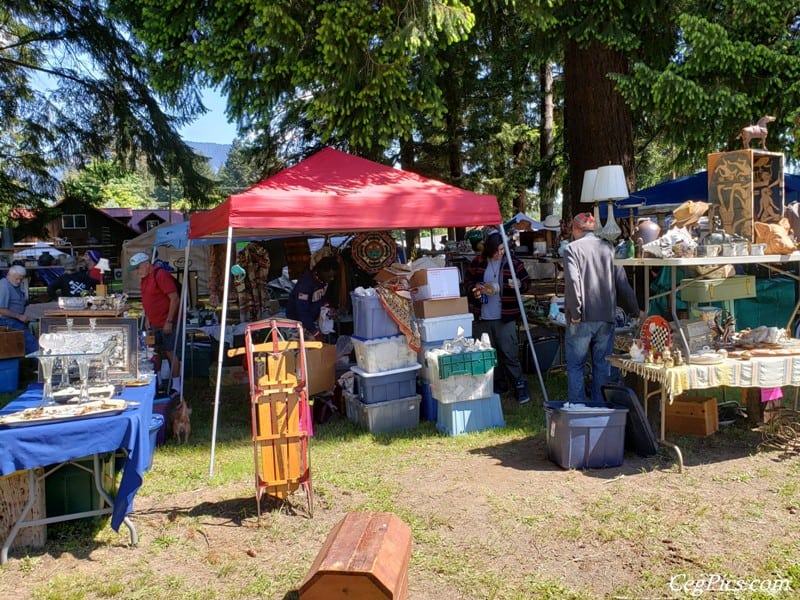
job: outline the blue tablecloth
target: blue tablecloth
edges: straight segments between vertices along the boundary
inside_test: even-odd
[[[152,451],[150,445],[149,432],[155,388],[155,379],[146,386],[126,388],[118,397],[130,401],[137,401],[139,405],[130,407],[120,414],[62,422],[0,429],[0,476],[8,475],[19,470],[27,470],[59,463],[95,454],[125,449],[128,455],[123,467],[122,475],[112,511],[111,526],[116,532],[126,515],[132,511],[134,498],[143,481],[143,474],[149,467]],[[42,385],[32,383],[24,393],[0,410],[0,415],[38,406],[41,401]]]

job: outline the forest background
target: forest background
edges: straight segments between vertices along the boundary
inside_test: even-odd
[[[800,9],[792,0],[636,0],[394,0],[294,0],[198,3],[182,0],[8,0],[0,10],[0,225],[15,226],[15,207],[42,208],[67,195],[83,197],[98,205],[166,202],[186,210],[205,208],[327,145],[467,188],[496,195],[506,216],[521,211],[544,218],[562,197],[564,217],[580,209],[578,197],[584,171],[605,164],[623,164],[631,191],[706,167],[707,153],[739,148],[738,131],[767,113],[778,117],[770,126],[769,149],[786,153],[788,169],[797,167],[800,120]],[[211,86],[228,98],[227,113],[239,130],[226,165],[214,174],[180,137],[177,130],[202,113],[201,91]]]

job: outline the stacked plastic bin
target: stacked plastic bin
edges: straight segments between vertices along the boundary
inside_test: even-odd
[[[436,400],[437,410],[437,429],[453,436],[505,426],[499,394],[493,394],[493,373],[496,362],[496,353],[494,349],[479,350],[466,352],[448,353],[446,345],[444,349],[429,351],[426,355],[426,364],[432,396]]]
[[[354,374],[354,384],[353,393],[344,393],[348,419],[373,433],[378,433],[413,428],[419,423],[420,398],[416,391],[416,379],[419,368],[416,353],[408,348],[405,337],[383,307],[377,295],[360,295],[353,293],[352,298],[354,321],[354,334],[352,338],[357,365],[351,368]]]
[[[422,398],[421,417],[426,420],[436,422],[438,413],[436,401],[433,396],[431,388],[431,376],[424,357],[428,351],[442,348],[445,343],[458,337],[460,329],[464,338],[471,338],[474,316],[470,313],[436,317],[420,318],[416,320],[420,335],[421,347],[418,357],[419,362],[422,366],[420,373],[420,383],[419,392]]]

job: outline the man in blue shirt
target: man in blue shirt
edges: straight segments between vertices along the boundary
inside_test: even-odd
[[[18,264],[10,267],[5,278],[0,280],[0,326],[23,331],[25,335],[25,350],[26,354],[38,351],[38,342],[27,326],[31,318],[24,314],[27,303],[27,296],[21,285],[26,276],[26,269]]]
[[[289,295],[286,306],[286,314],[287,318],[301,321],[308,336],[318,339],[322,336],[317,323],[323,305],[326,299],[326,294],[329,284],[333,282],[338,271],[338,259],[329,256],[321,259],[312,270],[306,272],[300,277]]]

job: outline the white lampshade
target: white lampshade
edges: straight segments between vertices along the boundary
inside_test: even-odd
[[[628,198],[629,194],[622,165],[606,165],[598,168],[594,186],[593,196],[593,200],[597,201],[606,200],[616,200]]]
[[[584,176],[582,186],[580,202],[583,203],[590,203],[594,202],[594,190],[597,172],[597,169],[593,169],[584,171]]]

